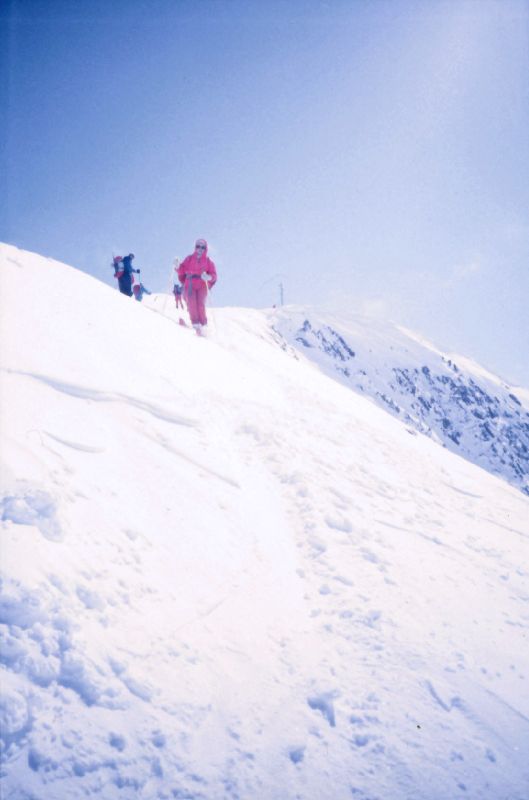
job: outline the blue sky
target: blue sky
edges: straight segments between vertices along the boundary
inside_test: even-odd
[[[267,306],[279,300],[278,283],[283,282],[285,301],[374,314],[415,328],[441,346],[465,353],[512,381],[529,385],[529,3],[522,0],[429,0],[288,1],[84,0],[5,0],[0,9],[1,34],[2,184],[0,239],[73,264],[112,285],[111,252],[135,252],[146,285],[153,291],[166,290],[173,257],[190,253],[196,236],[207,237],[220,277],[212,300],[219,305]]]

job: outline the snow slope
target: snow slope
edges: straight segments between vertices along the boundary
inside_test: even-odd
[[[363,392],[383,408],[450,449],[492,473],[503,477],[529,495],[529,392],[519,387],[515,389],[471,360],[460,355],[444,354],[417,334],[398,326],[350,316],[323,314],[301,308],[290,308],[275,313],[274,326],[290,344],[301,350],[328,374],[358,392]]]
[[[2,789],[6,800],[146,799],[231,800],[454,800],[527,800],[529,723],[529,587],[528,583],[529,499],[509,485],[423,436],[315,368],[274,331],[274,312],[215,308],[211,313],[211,339],[201,339],[176,323],[172,298],[156,297],[141,305],[65,265],[2,244],[0,252],[1,289],[2,508],[1,680]]]

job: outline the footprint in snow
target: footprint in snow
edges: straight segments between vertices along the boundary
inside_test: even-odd
[[[307,702],[310,708],[320,712],[332,728],[336,726],[336,721],[334,705],[334,701],[337,696],[336,692],[325,692],[307,697]]]
[[[336,530],[343,533],[351,534],[353,530],[351,522],[345,517],[337,517],[326,515],[324,519],[327,526],[333,530]]]

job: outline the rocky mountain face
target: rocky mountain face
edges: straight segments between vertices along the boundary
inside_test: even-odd
[[[306,310],[283,309],[275,313],[274,328],[291,345],[302,352],[328,374],[355,391],[363,393],[392,414],[402,419],[412,430],[426,434],[454,452],[507,481],[529,496],[529,410],[512,387],[464,357],[452,356],[442,353],[404,329],[360,319],[342,319],[325,315],[307,315]]]

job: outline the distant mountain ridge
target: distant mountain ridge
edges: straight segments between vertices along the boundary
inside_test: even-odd
[[[529,496],[529,411],[525,403],[525,390],[518,397],[515,389],[478,366],[473,370],[468,359],[444,354],[404,329],[359,318],[342,318],[293,307],[277,311],[273,323],[274,329],[291,345],[302,352],[328,374],[350,388],[368,396],[380,406],[401,419],[411,428],[427,435],[473,463],[502,478]]]

